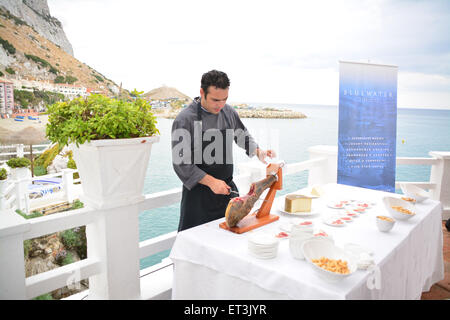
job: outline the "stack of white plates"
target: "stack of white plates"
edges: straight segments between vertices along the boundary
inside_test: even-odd
[[[256,257],[262,259],[271,259],[276,257],[278,250],[279,240],[270,233],[254,233],[248,237],[248,249],[251,254]]]

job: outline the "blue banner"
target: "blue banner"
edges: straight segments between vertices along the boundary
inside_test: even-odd
[[[397,67],[362,63],[346,62],[340,62],[339,71],[339,121],[338,144],[338,172],[337,183],[391,192],[395,192],[396,150],[397,104]]]

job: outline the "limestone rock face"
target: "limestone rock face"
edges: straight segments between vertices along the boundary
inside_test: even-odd
[[[29,253],[25,260],[25,269],[26,277],[28,277],[60,267],[57,260],[57,254],[62,251],[65,251],[72,256],[73,262],[79,261],[80,258],[75,250],[66,250],[63,244],[57,234],[52,234],[50,235],[44,236],[37,238],[31,239],[31,243]],[[86,280],[79,281],[74,283],[68,277],[68,285],[56,290],[52,291],[51,294],[54,299],[60,299],[85,290],[88,289],[88,281]]]
[[[68,157],[64,157],[60,155],[57,155],[53,161],[52,164],[49,165],[47,169],[48,174],[51,174],[61,172],[62,169],[67,169]]]
[[[73,56],[73,49],[63,29],[60,21],[54,17],[51,16],[47,2],[47,0],[0,0],[0,5],[35,29],[38,33],[47,39],[60,46],[66,52]]]

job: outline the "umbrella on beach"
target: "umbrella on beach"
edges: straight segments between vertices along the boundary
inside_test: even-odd
[[[19,131],[12,131],[5,128],[0,128],[0,142],[7,144],[24,144],[30,146],[30,152],[31,168],[32,176],[34,176],[34,163],[32,147],[33,144],[39,144],[43,142],[47,141],[45,130],[45,127],[29,126]]]

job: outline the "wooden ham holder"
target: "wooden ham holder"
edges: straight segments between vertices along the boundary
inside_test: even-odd
[[[268,176],[276,171],[276,173],[278,180],[273,183],[268,192],[263,203],[259,209],[254,212],[249,214],[242,219],[235,227],[229,228],[226,222],[219,223],[219,226],[224,229],[236,233],[241,234],[273,222],[279,219],[278,215],[269,214],[277,191],[282,189],[282,170],[281,165],[277,164],[269,164],[266,169],[266,175]]]

